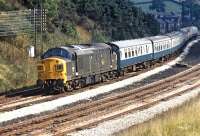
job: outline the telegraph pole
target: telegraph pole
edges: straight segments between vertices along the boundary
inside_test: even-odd
[[[43,6],[43,2],[44,1],[40,0],[40,8],[41,12],[40,10],[41,18],[40,25],[41,25],[40,29],[41,33],[41,43],[40,41],[41,45],[41,52],[40,52],[42,55],[43,51],[43,29],[44,25],[43,27],[44,16],[42,15],[44,15]]]
[[[35,51],[35,55],[37,58],[37,25],[36,18],[37,14],[36,16],[37,8],[34,8],[33,12],[34,16],[33,18],[34,20],[34,51],[35,49],[34,53]]]
[[[46,28],[43,28],[47,26],[43,23],[46,23],[45,18],[46,20],[45,10],[43,8],[43,1],[41,0],[37,0],[37,3],[35,4],[34,13],[34,41],[35,53],[36,57],[41,55],[42,52],[43,54],[43,32],[45,29]]]

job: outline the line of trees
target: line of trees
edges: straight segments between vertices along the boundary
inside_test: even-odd
[[[50,19],[50,23],[54,24],[62,31],[68,35],[72,36],[76,36],[75,26],[80,25],[87,29],[87,30],[91,32],[95,29],[98,29],[99,32],[113,40],[118,40],[134,38],[140,37],[148,35],[154,35],[158,33],[159,29],[157,23],[151,15],[147,15],[142,12],[142,10],[135,8],[133,4],[130,0],[59,0],[61,1],[55,0],[43,0],[43,5],[48,11],[48,15]],[[33,0],[18,0],[23,4],[31,8],[35,6],[37,1]]]

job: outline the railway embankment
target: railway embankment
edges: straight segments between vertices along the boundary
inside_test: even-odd
[[[76,102],[83,101],[97,97],[98,95],[102,95],[108,93],[109,93],[115,90],[124,90],[123,87],[126,87],[140,81],[144,80],[144,79],[153,75],[157,73],[162,72],[173,67],[177,63],[181,62],[189,52],[190,48],[196,43],[200,40],[195,40],[188,44],[188,45],[184,50],[184,51],[179,57],[165,65],[161,67],[159,67],[147,72],[134,77],[129,78],[121,81],[115,82],[117,83],[110,84],[103,86],[98,87],[94,89],[92,89],[73,95],[60,98],[55,100],[49,101],[42,103],[36,104],[31,106],[25,107],[12,111],[11,111],[0,113],[0,123],[19,118],[22,118],[30,115],[39,114],[43,112],[47,112],[53,110],[55,110],[60,107],[72,104]],[[131,87],[135,88],[134,86]]]
[[[199,75],[198,61],[194,62],[189,66],[196,65],[192,70],[187,66],[188,75],[180,74],[183,77],[176,78],[177,75],[173,78],[166,80],[153,83],[153,84],[158,86],[151,87],[151,84],[146,86],[142,85],[137,89],[134,85],[127,87],[118,89],[118,91],[111,93],[115,88],[113,87],[118,87],[122,81],[97,88],[95,89],[101,89],[98,91],[94,89],[77,94],[42,103],[41,103],[11,111],[1,113],[0,116],[2,128],[0,128],[0,133],[5,134],[23,134],[27,133],[36,134],[44,134],[48,133],[55,134],[60,134],[67,133],[90,127],[94,128],[75,133],[74,135],[80,134],[87,135],[88,133],[97,134],[103,134],[99,132],[108,132],[103,135],[110,134],[125,128],[120,128],[120,124],[116,124],[112,121],[112,129],[106,126],[103,122],[114,118],[118,118],[126,114],[125,118],[129,112],[133,110],[135,115],[137,111],[141,113],[142,117],[137,117],[137,119],[141,124],[142,119],[154,117],[158,114],[168,110],[170,108],[175,107],[198,95],[199,90],[195,89],[199,86],[198,74]],[[155,70],[167,71],[177,66],[176,64],[188,59],[185,55],[190,55],[189,50],[196,50],[198,40],[189,43],[182,55],[175,60],[161,67],[152,70],[154,74]],[[142,83],[144,78],[149,77],[143,75],[145,74],[149,75],[149,71],[135,77],[123,80],[127,85],[128,80],[135,84],[133,81],[138,81],[139,77],[144,77],[140,79]],[[130,125],[135,125],[125,119],[124,120]],[[149,111],[143,111],[143,109],[149,110],[150,109],[154,109],[153,112]],[[153,108],[158,107],[161,104],[160,110]],[[107,91],[105,90],[112,87],[111,91]],[[95,92],[104,92],[99,95]],[[121,125],[128,127],[120,121]],[[95,128],[92,126],[97,124],[99,124]],[[34,114],[35,110],[40,112]],[[45,109],[51,106],[51,109]],[[179,69],[176,73],[180,73]],[[157,75],[160,71],[156,71]],[[141,86],[145,86],[142,90]],[[99,127],[103,124],[103,128]],[[167,103],[169,99],[169,105]],[[183,71],[187,69],[182,69]],[[92,96],[94,97],[87,97]]]
[[[185,135],[199,135],[200,133],[200,119],[200,113],[199,115],[200,104],[199,95],[197,98],[191,101],[186,103],[178,108],[169,110],[169,111],[162,115],[156,117],[156,118],[149,121],[140,125],[134,126],[119,133],[114,134],[114,136],[161,136],[159,135],[168,136],[175,135],[180,136],[184,134]]]

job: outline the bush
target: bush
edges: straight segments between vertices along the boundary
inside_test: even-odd
[[[15,7],[11,7],[10,4],[9,6],[6,0],[0,0],[0,10],[3,11],[7,11],[15,9],[13,8]]]
[[[65,21],[62,26],[62,32],[63,32],[67,35],[71,37],[76,38],[78,35],[74,24],[67,21]]]

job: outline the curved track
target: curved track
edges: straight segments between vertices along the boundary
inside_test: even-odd
[[[149,68],[145,69],[138,69],[138,71],[136,72],[125,73],[125,75],[121,77],[114,79],[98,84],[75,90],[73,92],[69,92],[61,94],[51,94],[53,95],[48,94],[43,90],[39,88],[35,88],[19,91],[2,95],[1,97],[0,95],[0,112],[4,112],[17,109],[31,105],[35,104],[52,100],[70,95],[81,92],[85,91],[83,90],[91,89],[108,84],[112,83],[129,78],[140,74],[148,71],[155,68],[167,63],[176,57],[174,55],[173,57],[166,61],[161,63],[157,63],[153,66]]]
[[[28,133],[33,135],[48,134],[63,135],[70,132],[92,126],[103,121],[111,119],[136,110],[140,110],[151,106],[161,101],[169,99],[198,87],[200,87],[200,65],[198,65],[184,72],[178,74],[169,78],[162,80],[134,90],[123,91],[117,94],[109,94],[98,99],[94,101],[86,101],[85,103],[74,105],[70,107],[64,107],[56,111],[44,114],[40,116],[36,116],[29,118],[24,118],[19,122],[13,123],[1,124],[0,131],[0,135],[9,135],[26,134]],[[190,85],[195,84],[182,89],[180,88],[184,85]]]

